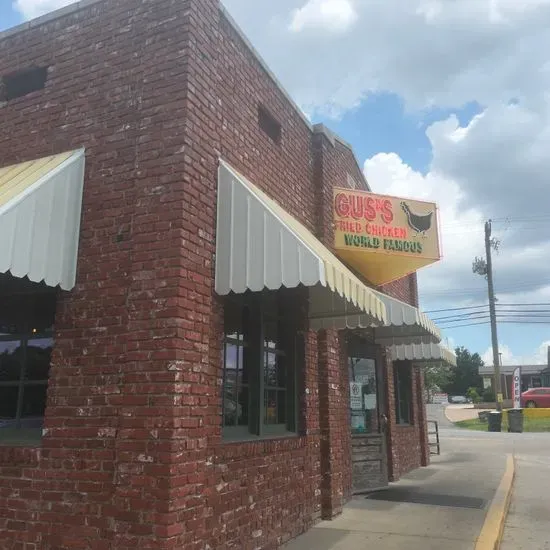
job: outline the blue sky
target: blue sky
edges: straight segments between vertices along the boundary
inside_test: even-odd
[[[546,268],[550,247],[550,216],[545,188],[550,165],[550,104],[546,91],[550,85],[546,53],[550,50],[550,4],[545,0],[518,1],[496,0],[451,3],[438,0],[386,0],[383,4],[354,0],[227,0],[223,2],[297,103],[316,122],[323,122],[352,144],[374,191],[438,201],[440,209],[444,258],[442,262],[419,273],[421,301],[426,310],[471,306],[487,302],[485,281],[471,272],[472,257],[483,255],[483,221],[493,217],[496,236],[502,239],[501,251],[495,258],[496,289],[501,303],[550,303],[550,277]],[[550,325],[499,325],[499,335],[505,363],[542,361],[545,343],[550,343]],[[16,0],[0,0],[0,31],[71,0]],[[488,324],[444,331],[452,343],[489,356],[490,336]],[[432,317],[450,315],[433,313]]]
[[[0,0],[0,30],[6,29],[16,25],[22,21],[22,15],[13,8],[11,0]]]

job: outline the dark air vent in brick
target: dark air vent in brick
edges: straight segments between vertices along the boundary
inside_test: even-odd
[[[260,127],[275,143],[280,144],[281,140],[281,135],[282,129],[281,125],[269,112],[266,108],[260,105],[258,109],[258,118]]]
[[[16,98],[24,96],[33,92],[44,88],[47,78],[47,67],[32,67],[2,76],[0,83],[0,100],[5,101],[9,101]]]

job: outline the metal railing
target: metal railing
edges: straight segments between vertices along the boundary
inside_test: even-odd
[[[430,450],[430,455],[440,455],[440,441],[439,436],[438,421],[429,420],[427,421],[428,427],[428,442]],[[431,429],[433,426],[433,432]],[[433,439],[435,435],[435,440]]]

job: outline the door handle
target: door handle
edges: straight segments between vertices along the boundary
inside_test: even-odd
[[[382,433],[386,433],[387,430],[388,420],[387,416],[384,414],[382,414],[380,420],[381,427],[381,431]]]

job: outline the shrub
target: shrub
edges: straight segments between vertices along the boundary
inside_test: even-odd
[[[476,388],[474,387],[469,387],[467,391],[467,397],[472,400],[473,403],[478,403],[480,400],[480,396]]]

